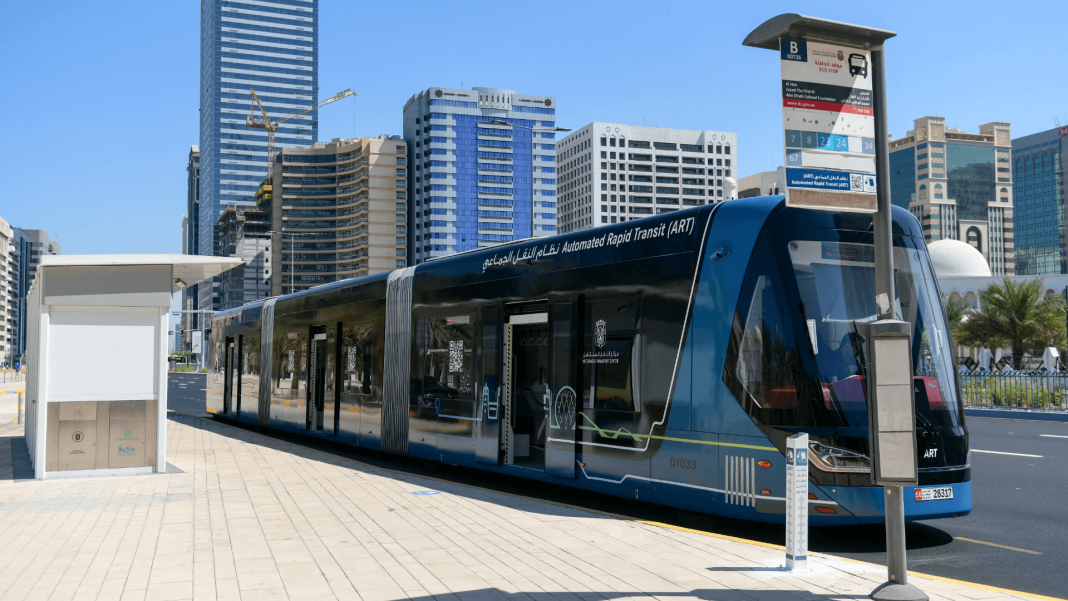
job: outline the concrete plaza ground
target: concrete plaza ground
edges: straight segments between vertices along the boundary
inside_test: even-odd
[[[27,466],[19,464],[22,427],[0,427],[0,599],[363,599],[625,599],[629,598],[747,600],[863,599],[887,577],[884,567],[821,555],[812,555],[808,574],[782,572],[783,552],[780,548],[591,512],[386,470],[203,419],[172,414],[168,423],[168,461],[182,472],[156,475],[39,481],[25,480]],[[914,577],[910,580],[934,599],[956,600],[1037,598],[949,580]]]
[[[25,390],[25,381],[19,382],[8,382],[0,383],[0,425],[6,425],[10,423],[17,423],[17,412],[18,392]]]

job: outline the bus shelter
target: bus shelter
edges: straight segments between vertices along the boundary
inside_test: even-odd
[[[44,255],[28,296],[27,364],[25,441],[36,478],[155,472],[165,472],[167,390],[168,324],[172,294],[244,263],[240,259],[168,254],[140,255]]]

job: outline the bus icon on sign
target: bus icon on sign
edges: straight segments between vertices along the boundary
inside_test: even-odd
[[[866,56],[856,53],[849,54],[849,71],[851,76],[861,75],[862,77],[866,78],[868,73]]]

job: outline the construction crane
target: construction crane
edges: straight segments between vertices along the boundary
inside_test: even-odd
[[[246,127],[264,129],[268,131],[268,181],[273,181],[274,145],[275,132],[278,126],[294,118],[332,103],[356,94],[353,90],[347,89],[312,106],[307,107],[276,121],[272,122],[254,90],[250,88],[251,102],[250,113],[246,119]],[[255,111],[257,105],[262,114],[262,118],[256,118]]]

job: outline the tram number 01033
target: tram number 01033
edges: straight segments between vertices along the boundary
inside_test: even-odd
[[[671,457],[669,461],[670,466],[683,469],[697,470],[697,461],[689,459]]]

